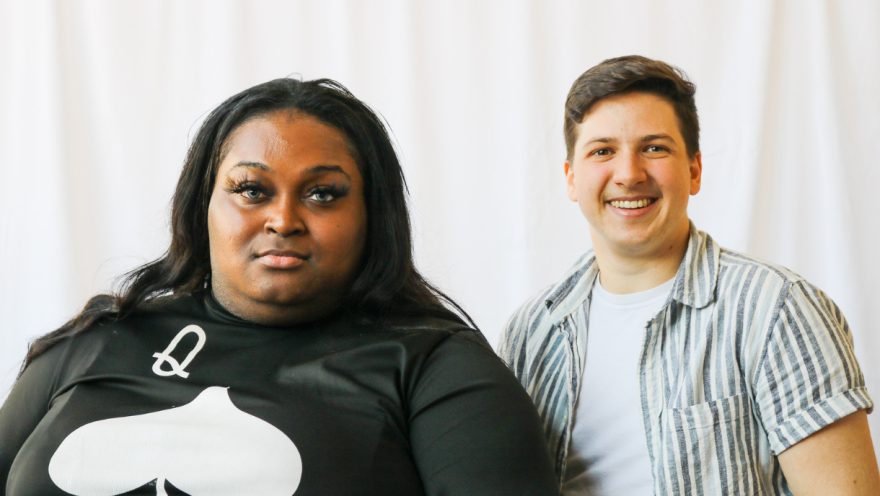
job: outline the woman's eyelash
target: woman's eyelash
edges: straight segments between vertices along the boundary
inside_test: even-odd
[[[231,194],[240,194],[250,190],[254,190],[260,193],[265,193],[265,189],[262,185],[260,181],[256,181],[248,178],[238,179],[239,180],[229,178],[225,190]]]
[[[310,189],[309,189],[306,196],[310,197],[318,195],[325,195],[330,196],[334,200],[344,197],[350,192],[350,186],[346,185],[318,185]],[[332,201],[330,200],[322,200],[325,201]]]
[[[240,195],[249,200],[256,200],[261,198],[268,194],[268,189],[258,180],[254,180],[246,177],[239,179],[228,178],[226,187],[224,189],[230,194]],[[305,199],[309,199],[321,203],[329,203],[344,197],[348,195],[350,191],[350,185],[327,184],[319,184],[308,189],[305,195]],[[253,195],[248,193],[253,191]]]

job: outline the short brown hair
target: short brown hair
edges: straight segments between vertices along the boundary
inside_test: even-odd
[[[565,108],[564,133],[568,161],[572,159],[577,138],[577,127],[598,101],[609,97],[634,92],[650,93],[666,99],[672,105],[679,122],[679,129],[685,142],[687,154],[692,160],[699,149],[699,125],[694,96],[696,88],[683,71],[664,62],[636,55],[630,55],[606,60],[584,72],[573,84],[566,99]]]

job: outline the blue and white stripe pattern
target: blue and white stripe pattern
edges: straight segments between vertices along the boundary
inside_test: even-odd
[[[775,456],[823,427],[855,411],[874,408],[854,353],[851,333],[838,307],[822,292],[789,270],[722,248],[691,224],[688,248],[665,306],[646,326],[638,369],[645,434],[652,465],[655,495],[779,495],[791,493]],[[526,301],[507,323],[498,352],[531,395],[541,415],[560,483],[564,477],[577,392],[584,366],[590,290],[599,271],[592,250],[579,259],[561,281]]]

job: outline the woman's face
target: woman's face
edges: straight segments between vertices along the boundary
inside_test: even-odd
[[[228,310],[246,320],[273,325],[302,323],[322,317],[333,309],[359,272],[367,234],[367,219],[363,181],[347,140],[342,133],[310,116],[292,111],[278,111],[245,122],[231,134],[226,143],[227,153],[219,167],[208,210],[208,228],[214,297]]]

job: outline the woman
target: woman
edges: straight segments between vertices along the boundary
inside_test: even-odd
[[[395,494],[558,494],[539,422],[529,398],[482,338],[443,303],[460,308],[424,280],[414,268],[402,170],[385,129],[374,113],[336,82],[280,79],[250,88],[223,103],[209,115],[190,148],[172,203],[172,240],[166,256],[129,274],[119,295],[95,296],[78,317],[32,344],[19,380],[0,412],[0,481],[6,495],[226,494],[292,495]]]

